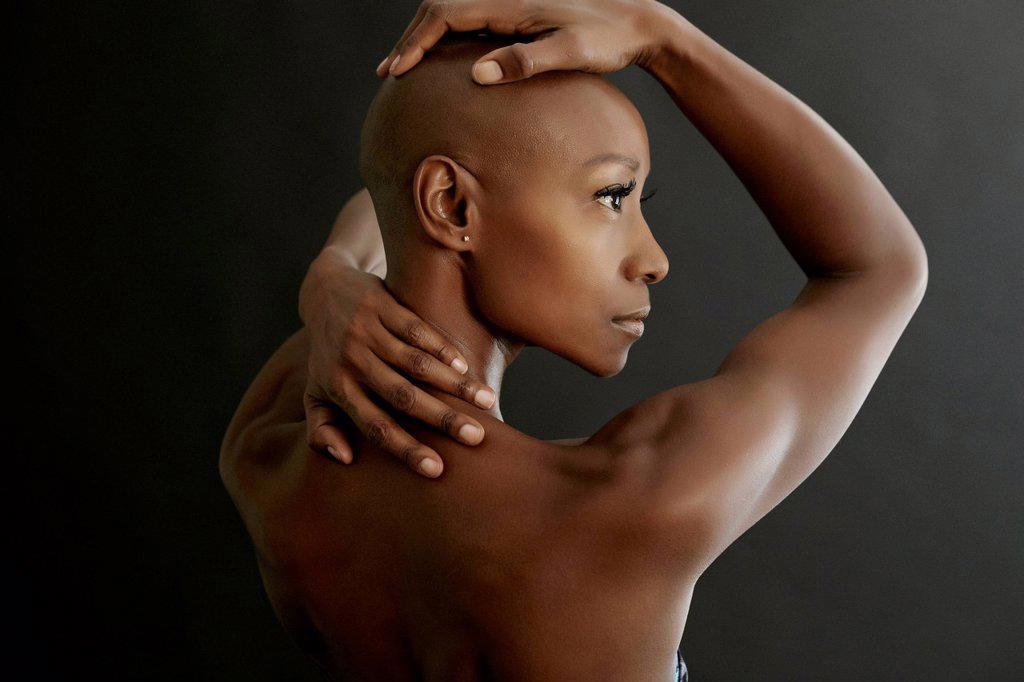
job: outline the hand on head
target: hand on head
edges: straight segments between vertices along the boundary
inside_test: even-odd
[[[669,8],[653,0],[640,1],[632,0],[549,0],[527,3],[515,0],[424,0],[410,24],[387,57],[378,65],[376,72],[379,77],[399,76],[415,66],[426,52],[448,31],[462,32],[488,30],[493,33],[535,36],[531,42],[514,44],[498,48],[481,57],[472,67],[472,77],[480,84],[498,84],[528,78],[538,73],[554,70],[577,70],[595,73],[615,72],[635,63],[644,68],[658,49],[664,24],[660,19]]]

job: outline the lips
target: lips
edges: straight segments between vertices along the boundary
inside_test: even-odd
[[[613,321],[617,322],[621,321],[642,320],[647,317],[651,309],[651,305],[646,305],[641,308],[626,314],[614,317]]]
[[[613,318],[612,323],[617,327],[632,336],[639,338],[644,332],[644,320],[650,312],[651,306],[647,305],[630,313]]]
[[[639,338],[644,333],[644,323],[641,319],[631,318],[632,319],[614,320],[611,323],[632,336]]]

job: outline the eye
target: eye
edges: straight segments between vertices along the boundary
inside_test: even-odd
[[[621,212],[621,201],[632,192],[636,185],[635,179],[633,179],[626,185],[617,184],[603,188],[594,194],[595,198],[606,206],[617,212]],[[649,195],[643,196],[638,200],[641,202],[645,201],[655,194],[656,189],[651,191]],[[607,203],[601,200],[607,198],[612,199],[611,203]]]
[[[597,191],[594,196],[602,203],[618,213],[621,209],[621,203],[622,199],[629,195],[635,186],[635,179],[631,179],[628,185],[624,186],[620,184],[609,186]],[[611,204],[601,201],[605,198],[609,198],[613,201]]]

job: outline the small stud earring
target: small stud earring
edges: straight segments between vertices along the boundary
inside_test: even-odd
[[[465,242],[469,241],[470,237],[467,235],[463,235],[461,239]]]

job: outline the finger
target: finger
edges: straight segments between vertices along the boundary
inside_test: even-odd
[[[406,344],[403,340],[392,335],[389,329],[383,327],[372,334],[376,343],[372,351],[382,360],[401,372],[417,380],[428,383],[468,402],[472,402],[484,409],[492,407],[495,401],[495,392],[483,383],[464,376],[425,352]],[[430,421],[435,426],[440,425],[435,421]]]
[[[391,63],[389,71],[391,75],[397,76],[409,69],[419,61],[423,54],[439,40],[450,28],[447,17],[435,4],[425,10],[421,19],[405,39],[398,45],[398,57]]]
[[[424,321],[415,313],[393,299],[380,311],[380,320],[386,329],[403,341],[432,355],[443,363],[452,367],[462,375],[469,369],[465,359],[445,338],[440,332]]]
[[[517,43],[496,49],[479,58],[474,64],[471,71],[473,78],[478,82],[484,84],[496,84],[525,79],[540,73],[553,70],[569,70],[580,69],[588,63],[587,49],[580,38],[569,29],[560,29],[542,38],[529,43]]]
[[[432,478],[439,476],[443,469],[443,463],[439,455],[433,450],[415,440],[390,417],[386,412],[375,405],[366,395],[359,386],[346,377],[341,380],[349,385],[341,387],[348,399],[346,411],[360,430],[373,445],[393,455],[420,474]]]
[[[304,397],[304,406],[306,418],[307,436],[307,443],[310,448],[316,451],[327,454],[333,458],[346,464],[352,463],[353,459],[352,449],[342,431],[334,424],[335,416],[330,404],[318,398],[307,392]]]
[[[380,358],[371,353],[372,357],[368,362],[368,370],[365,374],[365,381],[374,391],[397,409],[435,427],[450,436],[468,445],[480,444],[484,436],[483,426],[476,420],[460,413],[407,380],[392,369]]]
[[[378,66],[376,70],[377,75],[383,77],[387,76],[389,72],[387,68],[398,54],[399,50],[413,30],[417,27],[427,11],[428,3],[422,2],[414,17],[392,49],[382,62]]]
[[[398,76],[412,68],[422,57],[447,31],[463,32],[482,29],[488,29],[494,33],[513,34],[517,31],[518,15],[500,11],[493,2],[481,2],[463,3],[456,6],[441,2],[431,2],[425,7],[421,6],[422,15],[418,14],[419,20],[409,33],[398,43],[397,58],[390,64],[390,75]]]

